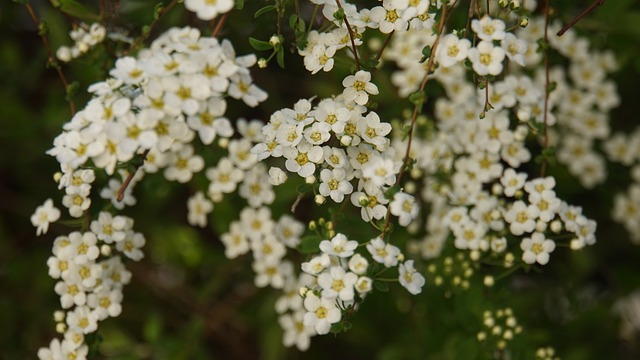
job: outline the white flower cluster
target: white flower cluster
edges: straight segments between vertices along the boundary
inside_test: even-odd
[[[104,40],[106,33],[105,27],[99,23],[94,23],[89,27],[85,24],[81,24],[69,32],[70,38],[76,42],[72,47],[64,46],[60,46],[56,52],[56,56],[60,61],[67,62],[79,57],[90,50],[90,49]]]
[[[51,256],[47,262],[50,277],[58,280],[55,286],[55,291],[60,297],[60,303],[63,311],[56,312],[57,331],[63,334],[63,340],[53,339],[48,348],[41,348],[38,352],[38,358],[44,360],[68,358],[85,359],[88,349],[84,342],[84,336],[96,331],[99,322],[110,317],[116,317],[121,313],[122,287],[130,282],[131,273],[125,269],[120,256],[111,256],[114,248],[123,255],[133,260],[139,260],[144,256],[140,249],[145,241],[143,235],[132,231],[133,220],[122,216],[113,217],[107,212],[101,212],[98,220],[91,223],[91,232],[73,232],[65,236],[60,236],[55,239]]]
[[[191,28],[173,28],[154,41],[150,49],[141,51],[137,58],[128,56],[118,59],[109,80],[89,87],[96,96],[64,126],[65,131],[54,140],[54,148],[49,151],[63,166],[68,165],[75,169],[90,159],[96,167],[105,169],[108,174],[112,174],[119,163],[129,161],[139,154],[147,151],[150,161],[145,166],[145,170],[150,172],[164,167],[166,179],[182,182],[190,181],[193,173],[203,169],[202,157],[193,154],[193,147],[189,144],[197,133],[204,144],[209,144],[219,135],[227,138],[233,134],[229,121],[223,117],[226,107],[225,96],[243,100],[247,105],[254,106],[266,99],[267,94],[254,85],[248,70],[256,61],[255,55],[236,57],[234,49],[228,41],[218,42],[216,38],[201,37],[198,30]]]
[[[353,240],[349,240],[343,233],[338,233],[331,238],[320,242],[319,247],[322,252],[302,264],[302,270],[307,274],[312,276],[313,281],[302,289],[304,312],[301,319],[304,326],[313,329],[310,334],[326,334],[331,330],[331,326],[342,319],[342,310],[358,306],[357,299],[363,299],[373,288],[373,276],[368,258],[355,251],[360,242]],[[420,294],[426,279],[415,269],[413,260],[403,261],[404,257],[399,248],[378,237],[371,240],[366,244],[368,255],[372,261],[387,268],[398,267],[398,282],[412,294]]]
[[[204,159],[195,153],[191,142],[197,135],[203,144],[210,145],[218,136],[229,149],[229,158],[221,161],[217,169],[209,169],[206,174],[212,181],[209,194],[217,202],[232,182],[233,187],[244,178],[239,192],[254,206],[272,202],[274,197],[267,180],[266,167],[256,164],[256,156],[249,153],[263,124],[238,120],[238,126],[245,139],[228,141],[234,132],[229,120],[224,117],[227,97],[241,99],[251,107],[266,99],[267,94],[253,84],[248,68],[257,62],[254,55],[237,57],[231,43],[200,35],[198,29],[173,27],[135,57],[128,56],[118,59],[107,80],[89,87],[95,97],[64,126],[64,130],[54,141],[54,146],[48,153],[56,157],[63,171],[55,177],[64,193],[62,202],[73,218],[85,217],[91,231],[75,232],[54,241],[53,255],[48,261],[50,276],[59,280],[54,289],[61,296],[61,306],[67,312],[58,320],[58,331],[66,335],[63,341],[55,339],[38,353],[41,359],[85,358],[87,351],[83,335],[96,331],[99,320],[120,315],[123,285],[129,282],[130,273],[125,270],[120,255],[136,261],[143,257],[144,235],[132,231],[133,219],[103,211],[90,223],[91,190],[96,177],[96,169],[102,169],[110,176],[118,170],[122,179],[130,175],[119,168],[131,160],[133,167],[142,166],[122,194],[123,182],[113,177],[99,195],[119,210],[137,203],[132,194],[133,185],[146,174],[164,169],[164,177],[170,181],[187,182],[204,167]],[[198,192],[189,202],[189,222],[203,227],[214,204]],[[31,220],[38,234],[45,233],[49,225],[60,217],[60,212],[49,200],[37,209]],[[234,173],[235,167],[245,170],[239,176]],[[221,170],[234,174],[229,177],[221,176]],[[145,162],[135,162],[139,156]]]
[[[346,47],[353,51],[349,31],[352,31],[354,46],[359,46],[363,43],[361,39],[367,29],[376,29],[385,34],[393,32],[402,32],[412,29],[432,28],[434,13],[428,13],[429,7],[433,5],[429,0],[408,1],[402,0],[384,0],[380,6],[358,10],[355,5],[344,1],[340,2],[346,21],[335,17],[340,8],[335,0],[311,0],[314,4],[323,6],[322,13],[327,20],[333,23],[336,27],[327,32],[309,31],[305,48],[298,50],[299,54],[304,57],[304,65],[313,75],[321,70],[326,72],[331,71],[334,65],[334,57],[336,52]],[[438,1],[437,8],[442,5]],[[348,21],[350,28],[346,27]]]
[[[385,193],[394,183],[402,165],[402,160],[396,159],[387,136],[391,130],[391,125],[382,121],[378,115],[364,106],[370,94],[377,94],[378,89],[370,80],[370,73],[360,70],[354,75],[347,76],[343,81],[344,91],[339,97],[323,99],[315,106],[308,100],[304,99],[297,102],[292,109],[282,109],[272,115],[268,124],[262,129],[263,142],[255,146],[252,151],[261,160],[271,157],[284,157],[286,170],[297,174],[313,184],[320,178],[318,190],[320,194],[315,200],[321,204],[327,196],[337,203],[341,203],[349,195],[353,205],[361,209],[361,216],[364,221],[380,220],[386,217],[389,200]],[[405,226],[418,215],[417,204],[411,195],[400,192],[395,194],[391,206],[391,213],[400,217],[400,224]]]
[[[501,79],[488,83],[484,89],[476,90],[476,86],[467,80],[465,68],[456,56],[465,52],[468,59],[472,49],[468,41],[451,34],[443,35],[435,56],[440,65],[433,76],[442,84],[447,95],[435,101],[436,132],[428,134],[427,139],[413,138],[412,156],[418,160],[412,174],[415,178],[424,178],[422,199],[432,207],[426,222],[426,236],[415,246],[426,259],[438,256],[448,238],[453,236],[455,248],[480,253],[503,254],[511,259],[510,239],[518,237],[523,263],[545,265],[555,247],[553,238],[562,233],[572,235],[571,248],[578,249],[595,242],[595,222],[583,216],[581,208],[571,206],[555,196],[555,179],[550,177],[529,179],[527,173],[519,173],[515,170],[532,159],[525,140],[533,128],[535,135],[543,123],[545,80],[539,73],[532,78],[521,68],[539,64],[540,56],[535,52],[537,35],[505,33],[503,20],[485,18],[472,21],[472,28],[481,41],[503,41],[508,38],[517,44],[519,58],[510,59],[517,65],[512,75],[500,62],[499,70],[494,75],[504,75]],[[416,72],[415,65],[423,55],[418,51],[411,52],[412,59],[402,49],[412,47],[418,37],[428,42],[434,36],[431,29],[415,33],[411,31],[395,35],[395,43],[385,53],[386,58],[395,61],[401,69],[400,92],[404,95],[416,89],[407,87],[406,73]],[[551,97],[549,109],[564,108],[564,97]],[[550,126],[566,116],[549,112],[547,121]],[[406,143],[393,141],[397,149],[406,149]],[[500,49],[508,54],[510,46],[505,43]],[[555,89],[551,94],[557,96],[562,92]],[[473,64],[474,72],[479,74],[477,65]],[[535,28],[539,21],[533,21],[531,27]]]

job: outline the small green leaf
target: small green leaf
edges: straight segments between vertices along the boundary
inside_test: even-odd
[[[426,100],[426,95],[421,91],[417,91],[409,95],[409,101],[411,102],[416,106],[421,106]]]
[[[243,0],[235,0],[235,8],[238,10],[242,10],[244,7],[245,1]]]
[[[281,46],[278,50],[277,55],[277,62],[280,67],[284,69],[285,68],[284,61],[284,51],[282,47]]]
[[[374,280],[373,285],[373,287],[377,290],[381,292],[388,292],[389,290],[388,284],[386,282],[377,280]]]
[[[298,185],[297,189],[296,189],[299,194],[303,194],[308,192],[311,191],[312,187],[310,184],[305,183]]]
[[[319,245],[322,240],[321,236],[315,235],[310,235],[302,238],[300,243],[298,246],[298,250],[303,254],[311,254],[319,252]]]
[[[269,50],[273,48],[271,44],[268,43],[270,42],[263,41],[250,37],[249,36],[249,41],[251,46],[255,49],[261,51]]]
[[[344,8],[339,8],[333,15],[334,19],[338,21],[341,25],[342,24],[345,18]]]
[[[390,199],[392,199],[396,193],[400,192],[401,188],[399,184],[397,184],[392,186],[384,192],[384,194],[385,198]]]
[[[99,18],[99,16],[91,11],[78,1],[72,0],[59,0],[59,9],[63,12],[67,14],[81,19],[97,21]]]
[[[276,6],[274,5],[268,5],[256,11],[255,15],[254,13],[254,18],[257,18],[262,15],[270,11],[272,11],[276,10]]]
[[[155,5],[154,10],[154,19],[158,19],[160,16],[160,15],[164,9],[165,8],[164,4],[160,3],[159,3]]]

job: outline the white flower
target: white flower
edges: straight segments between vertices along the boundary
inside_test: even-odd
[[[408,226],[417,216],[419,212],[418,204],[413,196],[402,192],[397,192],[394,197],[390,204],[390,210],[391,214],[399,217],[398,221],[401,226]]]
[[[359,105],[365,105],[368,100],[369,94],[376,95],[379,93],[377,86],[371,82],[371,75],[368,71],[360,70],[354,75],[349,75],[343,80],[342,84],[345,88],[343,92],[344,101],[352,101]]]
[[[304,301],[304,306],[307,312],[304,316],[303,321],[304,325],[313,327],[318,334],[321,335],[329,333],[332,324],[337,323],[341,318],[340,310],[336,307],[335,300],[331,299],[321,298],[312,293],[308,293]]]
[[[516,173],[513,168],[507,168],[500,179],[500,181],[504,188],[503,192],[505,196],[512,197],[516,194],[516,191],[520,190],[524,185],[527,177],[527,173]]]
[[[524,238],[521,243],[520,246],[524,253],[523,254],[522,259],[525,263],[530,264],[538,263],[541,265],[547,264],[549,260],[549,254],[555,250],[555,241],[545,238],[544,234],[535,231],[531,236],[531,238]]]
[[[283,345],[289,347],[295,344],[298,350],[305,351],[310,347],[310,337],[316,334],[313,326],[306,326],[304,323],[304,318],[305,310],[297,311],[290,314],[286,314],[282,315],[278,318],[278,322],[283,329]]]
[[[58,220],[60,216],[60,210],[53,206],[53,202],[52,199],[47,199],[44,204],[36,208],[35,213],[31,217],[31,222],[33,226],[37,227],[36,234],[38,235],[45,234],[48,230],[49,224]]]
[[[311,52],[307,54],[304,58],[304,62],[305,68],[314,74],[321,70],[328,72],[333,68],[334,62],[333,56],[334,56],[337,49],[336,46],[329,46],[327,47],[322,44],[318,44],[313,47]]]
[[[95,331],[97,328],[98,319],[98,315],[87,306],[78,306],[72,311],[67,312],[66,322],[70,329],[84,334],[88,334]]]
[[[333,299],[338,298],[344,301],[351,301],[354,297],[354,286],[358,277],[355,273],[347,272],[341,266],[332,266],[329,270],[319,274],[317,280],[318,284],[322,289],[322,298]]]
[[[319,247],[322,252],[326,254],[331,255],[337,256],[343,258],[351,257],[354,253],[354,251],[358,245],[358,242],[354,240],[348,240],[344,234],[339,233],[330,240],[332,241],[326,240],[321,241]]]
[[[409,260],[399,265],[399,280],[400,284],[408,290],[411,294],[415,295],[421,293],[423,287],[425,283],[425,278],[421,274],[417,272],[413,265],[413,260]]]
[[[123,297],[122,291],[119,289],[104,289],[100,291],[90,294],[87,299],[87,304],[97,315],[99,320],[103,320],[109,317],[115,317],[119,316],[122,310],[121,304]]]
[[[123,241],[116,243],[116,247],[119,251],[123,252],[125,256],[135,261],[141,260],[145,256],[141,249],[144,245],[146,241],[144,237],[141,233],[136,233],[130,232],[126,238]]]
[[[280,261],[280,259],[274,258],[266,258],[257,259],[253,262],[252,267],[256,275],[254,282],[257,287],[264,287],[269,285],[277,289],[282,289],[285,283],[285,279],[291,276],[293,272],[292,262],[288,261]]]
[[[169,162],[169,166],[165,169],[164,174],[165,178],[170,181],[177,181],[181,183],[185,183],[191,180],[193,174],[202,170],[204,166],[204,161],[202,157],[194,153],[193,147],[190,145],[183,145],[178,152],[170,153]]]
[[[220,14],[227,13],[233,8],[234,4],[234,0],[217,0],[213,1],[209,0],[185,0],[185,7],[189,10],[196,13],[196,15],[199,19],[207,21],[215,18]]]
[[[277,186],[283,184],[287,179],[287,177],[286,173],[279,168],[277,167],[271,167],[269,170],[269,183],[274,186]]]
[[[241,224],[241,223],[236,221],[231,223],[229,231],[223,234],[222,234],[220,238],[225,247],[225,256],[230,259],[236,258],[240,255],[247,253],[250,249],[249,242]]]
[[[344,200],[344,196],[351,193],[353,190],[353,185],[344,177],[346,177],[344,169],[337,168],[332,170],[328,169],[322,169],[320,176],[322,182],[319,187],[320,194],[324,196],[330,196],[333,201],[340,203]]]
[[[474,19],[471,24],[472,30],[477,34],[480,39],[485,41],[502,40],[505,36],[505,24],[502,20],[498,19],[493,19],[489,16],[485,16],[480,20]]]
[[[390,267],[398,265],[398,259],[401,254],[399,248],[393,245],[386,243],[382,238],[378,237],[371,240],[366,246],[367,249],[372,256],[373,260],[379,263],[384,264],[385,267]]]
[[[467,56],[472,63],[473,70],[479,75],[498,75],[502,72],[503,68],[502,62],[505,56],[505,53],[503,49],[499,47],[495,47],[491,42],[486,41],[482,41],[475,47],[470,49]]]
[[[540,211],[538,207],[534,205],[528,205],[522,201],[519,200],[514,203],[509,210],[504,213],[504,220],[510,224],[509,230],[510,228],[511,233],[518,236],[524,234],[525,232],[530,233],[535,229],[536,224],[535,219],[538,218]]]
[[[467,57],[467,53],[471,46],[471,42],[467,39],[463,38],[461,39],[457,36],[453,34],[447,34],[442,38],[439,46],[438,47],[436,56],[440,65],[444,67],[450,67],[463,60]]]
[[[312,275],[318,275],[331,265],[331,260],[328,254],[324,253],[322,255],[316,256],[309,261],[301,263],[301,269],[306,273]]]
[[[190,225],[204,227],[207,225],[207,216],[213,209],[213,203],[204,197],[203,193],[199,191],[194,195],[188,199],[188,221]]]
[[[369,265],[367,259],[361,255],[357,253],[356,252],[349,260],[348,264],[349,270],[358,275],[364,275]]]

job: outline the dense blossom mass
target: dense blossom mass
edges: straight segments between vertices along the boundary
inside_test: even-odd
[[[255,84],[249,70],[258,60],[255,55],[238,56],[231,42],[201,35],[197,28],[171,28],[136,55],[119,56],[107,79],[88,88],[93,97],[64,127],[49,152],[62,166],[55,178],[63,192],[61,202],[70,216],[88,222],[86,228],[56,238],[48,265],[63,312],[55,318],[63,338],[38,351],[40,359],[85,358],[88,350],[83,337],[97,330],[99,322],[121,314],[122,289],[131,279],[122,259],[142,260],[145,236],[133,230],[134,220],[117,212],[138,202],[132,190],[148,174],[159,173],[168,181],[187,183],[200,176],[207,184],[187,199],[187,222],[204,228],[224,197],[235,192],[246,204],[219,237],[230,260],[251,253],[255,286],[281,290],[275,306],[285,345],[307,350],[311,337],[332,332],[376,289],[385,288],[388,274],[411,294],[420,294],[425,286],[441,286],[445,281],[432,261],[453,250],[464,255],[444,259],[448,269],[457,261],[466,275],[454,284],[464,289],[482,261],[489,260],[500,268],[545,266],[555,256],[561,242],[575,251],[595,242],[596,222],[557,194],[555,178],[538,171],[534,149],[556,147],[557,157],[584,186],[591,189],[606,178],[605,158],[595,146],[601,140],[607,157],[631,166],[638,158],[623,134],[609,138],[608,112],[619,103],[615,85],[606,76],[617,68],[612,54],[592,52],[586,39],[569,30],[563,37],[549,36],[549,49],[539,49],[545,31],[555,34],[560,24],[553,23],[545,30],[545,18],[527,19],[536,2],[491,1],[491,8],[473,9],[467,29],[444,26],[447,13],[458,9],[442,2],[385,0],[369,9],[344,1],[314,0],[327,25],[306,31],[298,44],[299,60],[314,77],[330,71],[341,75],[332,96],[303,98],[272,113],[267,121],[228,118],[225,113],[233,98],[253,108],[267,99],[267,93]],[[510,309],[487,313],[477,339],[503,350],[510,339],[522,331]],[[354,220],[375,235],[356,239],[334,213],[305,224],[295,217],[297,203],[309,195],[318,207],[357,213]],[[400,96],[419,104],[412,118],[394,122],[376,104],[385,83],[392,83]],[[614,218],[636,233],[640,230],[639,188],[636,184],[615,200]],[[185,1],[185,7],[205,22],[232,10],[234,1]],[[30,218],[39,236],[62,215],[49,198]],[[85,36],[78,29],[73,36],[79,50],[102,40],[104,29],[95,24]],[[273,211],[277,186],[295,192],[291,211]],[[380,51],[375,66],[394,69],[387,82],[385,73],[363,66],[365,52]],[[443,94],[429,100],[422,117],[419,96],[427,85],[440,87]],[[555,51],[565,58],[566,66],[543,67],[544,51]],[[356,63],[356,70],[344,76],[336,60],[346,58]],[[61,49],[57,56],[66,61],[80,53]],[[412,238],[406,250],[401,249],[406,232]],[[280,39],[268,43],[278,52]],[[634,179],[640,183],[640,170],[634,169]],[[505,322],[497,333],[495,322]],[[489,276],[483,284],[494,284]]]

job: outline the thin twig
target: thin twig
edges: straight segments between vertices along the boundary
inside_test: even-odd
[[[550,82],[549,65],[548,52],[549,54],[548,43],[548,34],[550,11],[550,0],[546,0],[545,7],[545,22],[544,39],[545,49],[544,54],[545,76],[545,98],[544,103],[543,126],[543,132],[544,136],[543,145],[543,149],[547,149],[549,140],[548,135],[548,122],[549,90]],[[540,176],[544,178],[545,174],[547,165],[547,161],[545,156],[543,156],[541,166]]]
[[[146,32],[139,37],[132,45],[128,51],[125,51],[125,55],[135,50],[142,45],[144,41],[151,33],[153,29],[164,15],[180,1],[178,0],[174,0],[170,3],[158,13],[156,18],[154,20],[149,26]]]
[[[213,32],[212,33],[212,37],[217,37],[217,36],[221,30],[227,18],[229,13],[225,13],[219,20]]]
[[[346,14],[345,13],[344,20],[345,24],[346,24],[349,35],[352,48],[353,51],[357,70],[360,70],[360,65],[354,38],[355,37],[352,29],[348,21]],[[344,10],[340,1],[341,0],[336,0],[336,1],[338,8]]]
[[[138,170],[144,163],[145,160],[149,152],[149,150],[145,150],[140,156],[141,157],[141,161],[134,171],[130,172],[118,191],[116,198],[117,201],[120,202],[124,199],[126,189],[127,189]]]
[[[48,55],[48,64],[53,67],[54,67],[64,87],[71,114],[72,116],[75,115],[76,111],[75,105],[72,99],[69,95],[69,83],[66,78],[63,72],[59,63],[57,62],[45,33],[42,32],[41,27],[41,23],[36,15],[34,10],[30,3],[26,3],[25,5],[28,11],[38,30],[38,32],[42,40]]]
[[[556,35],[558,36],[562,36],[565,32],[573,26],[581,19],[595,9],[595,8],[604,4],[605,0],[597,0],[593,3],[586,9],[572,20],[559,31],[558,31]]]
[[[431,70],[433,66],[438,44],[443,32],[444,27],[448,17],[446,4],[443,4],[441,18],[436,38],[431,48],[431,55],[429,58],[426,68],[426,72],[422,80],[419,90],[419,92],[424,92]],[[394,184],[400,184],[403,176],[409,164],[411,146],[412,144],[413,132],[418,115],[423,105],[416,103],[414,107],[408,132],[408,139],[402,166]],[[391,208],[389,205],[385,218],[385,223],[380,235],[382,239],[389,230]]]
[[[392,36],[393,35],[395,31],[391,31],[387,36],[380,50],[376,56],[376,61],[379,61],[384,51],[388,45]]]

